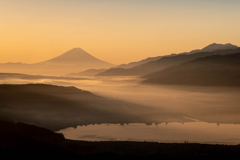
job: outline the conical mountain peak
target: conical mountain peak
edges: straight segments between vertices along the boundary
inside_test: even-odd
[[[81,48],[74,48],[68,51],[69,52],[86,52]]]
[[[103,67],[113,67],[114,65],[107,62],[101,60],[93,56],[82,49],[80,48],[74,48],[64,53],[59,56],[46,61],[41,63],[50,65],[67,66],[93,66],[93,69],[95,66]]]
[[[70,50],[57,57],[54,58],[66,58],[70,60],[72,59],[73,60],[76,58],[86,58],[86,56],[89,57],[94,57],[82,49],[80,48],[74,48]]]

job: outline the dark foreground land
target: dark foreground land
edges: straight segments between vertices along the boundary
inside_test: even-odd
[[[53,132],[49,130],[31,125],[20,123],[15,124],[10,122],[0,121],[0,153],[2,157],[6,156],[9,158],[17,157],[18,158],[22,157],[26,159],[43,158],[75,158],[112,158],[116,159],[121,158],[147,158],[168,159],[215,159],[219,158],[230,159],[240,159],[240,145],[211,145],[207,144],[179,143],[164,143],[142,142],[120,142],[115,141],[107,142],[92,142],[68,140],[61,134]]]

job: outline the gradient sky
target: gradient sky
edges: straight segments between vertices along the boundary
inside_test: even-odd
[[[46,60],[59,55],[73,48],[81,48],[96,57],[114,64],[128,63],[132,61],[137,61],[146,58],[174,53],[178,53],[202,48],[211,43],[231,43],[240,46],[240,0],[0,0],[0,63],[11,62],[17,62],[32,63]]]

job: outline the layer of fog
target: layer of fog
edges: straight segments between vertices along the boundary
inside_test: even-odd
[[[88,79],[84,80],[51,80],[47,79],[35,80],[23,80],[19,79],[3,80],[0,81],[1,84],[16,84],[37,83],[41,83],[65,86],[74,86],[80,89],[86,90],[98,95],[114,99],[122,100],[136,103],[159,109],[177,113],[185,119],[189,119],[193,121],[201,121],[219,123],[240,123],[240,114],[239,101],[240,89],[236,88],[212,87],[195,87],[173,86],[149,86],[140,84],[142,79],[134,77],[82,77]]]

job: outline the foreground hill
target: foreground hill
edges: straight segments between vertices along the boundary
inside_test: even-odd
[[[175,66],[166,69],[143,77],[148,79],[143,81],[143,83],[158,84],[167,84],[180,85],[213,86],[236,86],[240,87],[240,53],[234,53],[236,54],[222,55],[215,55],[201,58],[191,61]]]
[[[40,84],[28,84],[26,85],[0,85],[0,120],[19,122],[35,125],[56,131],[64,128],[77,126],[78,125],[97,124],[104,123],[153,123],[152,116],[150,116],[149,112],[156,113],[156,111],[148,107],[143,106],[121,101],[109,99],[95,95],[89,92],[78,89],[74,87],[68,87]],[[166,120],[167,120],[166,116],[169,116],[171,120],[178,121],[184,119],[179,116],[174,116],[174,114],[159,111],[160,113],[156,116]]]
[[[239,159],[240,157],[239,150],[240,152],[240,146],[238,145],[233,146],[229,145],[214,145],[204,144],[186,143],[182,144],[178,143],[165,143],[143,142],[119,142],[115,141],[107,142],[91,142],[68,140],[63,137],[63,135],[55,133],[49,130],[35,126],[22,123],[18,123],[16,124],[3,121],[0,121],[0,152],[2,157],[7,157],[11,159],[16,158],[32,159],[37,157],[40,158],[49,158],[53,159],[60,158],[96,158],[118,159],[127,158],[150,158],[171,159],[218,159],[222,158],[231,160],[232,159]]]
[[[216,44],[212,44],[208,46],[199,51],[193,51],[188,53],[190,54],[185,53],[174,55],[169,56],[165,56],[155,61],[151,61],[128,69],[120,68],[112,68],[104,72],[97,74],[97,76],[140,76],[150,74],[164,69],[172,66],[176,65],[202,57],[204,57],[214,55],[222,55],[240,52],[240,48],[236,48],[236,46],[230,47],[233,45],[227,45],[231,49],[217,50],[213,50],[218,48],[222,49],[227,47],[221,47],[226,45]]]

